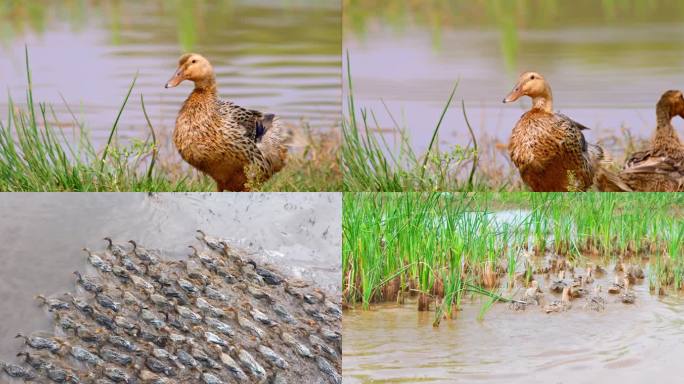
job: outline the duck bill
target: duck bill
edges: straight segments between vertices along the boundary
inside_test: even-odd
[[[169,80],[165,85],[165,88],[172,88],[177,86],[184,80],[182,70],[179,68]]]
[[[504,98],[503,103],[509,103],[517,101],[521,96],[523,96],[520,86],[517,86]]]

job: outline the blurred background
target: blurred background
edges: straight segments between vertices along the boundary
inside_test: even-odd
[[[383,101],[401,125],[407,128],[413,145],[420,154],[426,150],[436,123],[453,87],[458,82],[454,105],[447,114],[439,138],[442,145],[468,144],[471,140],[462,115],[461,100],[465,100],[467,113],[476,135],[484,146],[483,157],[507,161],[505,149],[511,130],[520,116],[530,105],[529,99],[512,105],[503,105],[502,100],[513,87],[519,74],[524,71],[533,70],[542,73],[551,84],[557,110],[590,127],[587,137],[592,141],[601,141],[619,160],[642,140],[650,138],[655,128],[655,105],[662,93],[669,89],[683,89],[684,47],[684,2],[667,0],[580,0],[571,2],[558,0],[395,0],[344,0],[344,50],[349,53],[356,106],[374,110],[382,132],[388,132],[393,125],[383,105]],[[684,124],[681,120],[674,123],[681,130]]]

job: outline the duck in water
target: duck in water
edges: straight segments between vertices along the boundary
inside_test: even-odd
[[[571,291],[570,287],[564,287],[562,295],[561,300],[557,300],[543,307],[544,312],[548,313],[557,312],[561,312],[569,310],[571,308],[570,297],[570,291]]]
[[[248,191],[253,184],[265,181],[284,167],[287,155],[287,143],[290,139],[290,134],[282,121],[274,115],[244,108],[233,103],[219,98],[213,67],[207,59],[197,53],[189,53],[180,57],[177,70],[167,84],[166,88],[176,87],[186,79],[195,83],[194,89],[183,105],[177,117],[173,138],[175,146],[183,159],[197,169],[213,178],[217,182],[217,191]]]

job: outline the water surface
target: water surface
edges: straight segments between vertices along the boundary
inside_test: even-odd
[[[631,306],[613,302],[614,298],[610,296],[606,312],[598,313],[583,309],[580,300],[573,301],[573,307],[569,312],[546,315],[535,306],[523,312],[510,311],[505,304],[495,305],[482,321],[477,320],[480,309],[480,303],[467,303],[455,320],[444,320],[439,328],[433,328],[434,313],[416,312],[416,303],[402,306],[383,304],[370,311],[345,311],[343,323],[344,350],[343,367],[344,383],[404,383],[411,382],[440,383],[643,383],[656,378],[661,382],[679,382],[681,370],[681,361],[684,356],[684,298],[668,297],[662,299],[649,295],[646,283],[636,287],[637,303]]]
[[[315,282],[334,294],[340,292],[341,196],[334,193],[200,194],[86,193],[16,193],[4,195],[0,202],[0,314],[0,359],[11,359],[20,344],[12,338],[20,331],[28,333],[48,327],[47,316],[34,299],[37,294],[56,294],[73,291],[75,284],[73,270],[85,271],[88,266],[82,248],[103,249],[105,242],[101,239],[107,235],[122,243],[130,239],[136,240],[145,247],[161,249],[165,258],[183,258],[189,254],[188,245],[197,243],[194,231],[200,228],[210,234],[228,239],[231,243],[246,249],[250,257],[270,264],[289,276]]]

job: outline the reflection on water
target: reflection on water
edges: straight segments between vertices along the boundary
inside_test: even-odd
[[[134,75],[139,72],[136,88],[120,123],[120,134],[124,137],[146,137],[148,133],[143,117],[139,94],[143,94],[154,126],[163,134],[169,135],[181,104],[192,88],[188,83],[169,91],[163,86],[173,73],[181,52],[194,51],[204,54],[215,67],[221,95],[245,106],[279,114],[297,124],[303,119],[311,123],[314,129],[327,130],[334,128],[339,121],[340,105],[340,71],[341,21],[339,0],[267,0],[263,1],[231,0],[216,1],[158,0],[129,2],[119,1],[23,1],[0,0],[0,90],[5,96],[9,90],[15,101],[25,103],[26,84],[24,46],[28,45],[36,99],[55,105],[59,120],[71,128],[73,121],[59,95],[64,97],[81,121],[85,121],[98,144],[105,140]],[[6,110],[7,98],[0,96],[0,110]]]
[[[648,294],[647,283],[636,286],[637,303],[632,306],[615,303],[610,296],[606,312],[597,313],[586,310],[576,300],[570,312],[548,315],[533,307],[523,312],[510,311],[504,304],[495,305],[482,321],[478,321],[479,303],[466,303],[456,320],[442,322],[439,328],[432,328],[433,313],[417,312],[415,304],[403,306],[381,305],[370,311],[347,311],[344,315],[343,326],[344,348],[343,365],[344,383],[396,382],[463,383],[483,382],[490,383],[643,383],[656,377],[663,382],[677,382],[684,353],[683,299],[671,297],[659,299]]]
[[[467,144],[470,140],[460,109],[460,98],[465,100],[470,120],[477,135],[506,142],[514,125],[529,101],[505,106],[500,102],[512,88],[519,73],[525,70],[536,70],[545,75],[553,88],[556,108],[592,128],[586,135],[592,140],[605,139],[612,135],[622,136],[621,127],[627,128],[638,138],[648,139],[655,127],[655,104],[664,90],[684,88],[681,75],[684,64],[684,35],[680,32],[684,17],[684,3],[660,0],[594,1],[487,1],[441,0],[383,2],[374,0],[347,0],[345,4],[345,49],[350,52],[352,73],[357,104],[375,110],[383,128],[392,126],[379,99],[384,100],[398,119],[406,124],[418,149],[426,149],[437,121],[452,88],[459,80],[455,106],[448,114],[441,131],[441,140],[446,143]],[[674,123],[681,129],[684,124],[679,120]]]
[[[239,194],[165,194],[155,195],[124,193],[74,194],[27,194],[5,194],[0,202],[0,308],[0,359],[10,358],[18,349],[13,336],[20,330],[45,329],[49,322],[32,297],[41,293],[60,293],[74,290],[74,279],[70,272],[86,269],[87,264],[82,247],[100,249],[104,247],[103,236],[109,236],[121,242],[132,238],[149,248],[163,249],[165,257],[178,258],[188,255],[187,245],[195,242],[195,229],[202,228],[212,235],[224,237],[248,250],[252,258],[272,264],[289,275],[307,280],[312,280],[330,292],[340,292],[341,196],[335,193]]]

